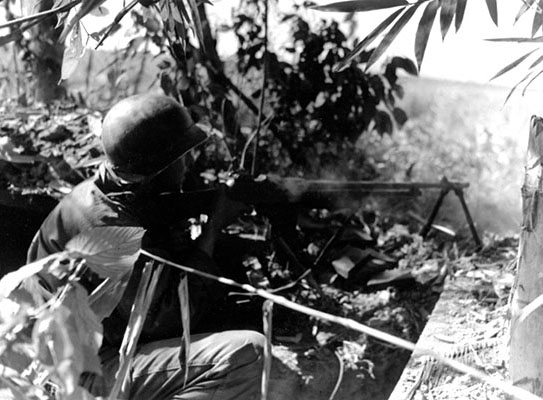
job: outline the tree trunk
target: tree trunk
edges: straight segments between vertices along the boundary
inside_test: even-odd
[[[538,395],[543,395],[543,353],[541,349],[541,337],[543,330],[543,306],[537,309],[522,320],[518,319],[522,310],[535,299],[543,294],[543,163],[543,119],[533,116],[531,122],[525,176],[522,192],[523,208],[523,223],[520,239],[517,275],[511,307],[510,376],[514,384],[524,388]]]
[[[60,29],[55,29],[58,17],[52,16],[30,30],[30,40],[28,46],[31,56],[29,63],[29,68],[32,73],[33,81],[32,80],[34,101],[48,103],[54,100],[62,98],[65,94],[65,90],[59,83],[61,76],[61,70],[64,47],[58,40]],[[39,3],[39,8],[37,12],[45,11],[51,8],[54,2],[53,0],[44,0]]]

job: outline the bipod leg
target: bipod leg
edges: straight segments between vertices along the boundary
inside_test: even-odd
[[[442,188],[439,196],[435,203],[431,213],[422,229],[421,228],[420,234],[423,238],[427,235],[440,208],[443,202],[445,196],[449,193],[451,187]]]
[[[292,263],[295,271],[297,274],[301,274],[305,273],[306,269],[301,263],[296,255],[281,236],[275,234],[274,238],[276,243],[287,256]],[[311,270],[306,278],[309,285],[317,292],[320,297],[325,296],[321,288],[315,279]]]
[[[462,189],[454,189],[455,193],[459,199],[471,232],[474,241],[478,249],[482,248],[482,243],[479,236],[470,213],[467,205],[464,198]]]

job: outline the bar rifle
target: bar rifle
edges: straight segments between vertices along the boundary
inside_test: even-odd
[[[268,217],[273,228],[272,239],[290,260],[297,274],[307,273],[307,269],[302,264],[292,250],[290,244],[296,243],[296,219],[299,209],[303,207],[318,208],[329,208],[336,204],[338,198],[348,195],[359,198],[369,196],[419,196],[422,190],[439,190],[440,193],[430,214],[420,232],[423,237],[427,235],[446,195],[452,190],[459,199],[476,246],[481,248],[481,242],[463,195],[463,190],[469,187],[469,183],[449,181],[445,177],[438,182],[400,182],[309,180],[298,178],[283,178],[272,175],[265,175],[254,178],[247,175],[234,175],[223,181],[227,186],[226,195],[233,200],[252,205],[260,213]],[[198,216],[210,212],[218,194],[218,190],[211,188],[206,190],[190,191],[160,196],[156,206],[156,210],[168,210],[170,219],[179,219]],[[321,295],[321,290],[311,274],[308,274],[308,283]]]

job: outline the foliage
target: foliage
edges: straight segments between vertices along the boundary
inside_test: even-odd
[[[432,26],[439,10],[439,16],[442,38],[445,39],[454,18],[456,32],[461,28],[467,3],[467,0],[423,0],[412,2],[404,0],[394,0],[382,2],[369,0],[357,0],[353,1],[345,1],[312,7],[318,10],[340,12],[365,12],[388,8],[399,8],[388,17],[357,46],[350,57],[362,52],[382,33],[389,29],[377,46],[374,57],[368,63],[368,67],[377,61],[408,22],[414,18],[416,9],[426,4],[418,25],[415,44],[415,52],[419,68],[422,62]],[[490,16],[495,24],[499,23],[496,0],[486,0]],[[341,63],[335,67],[339,69],[344,68],[347,64]]]
[[[355,64],[339,72],[333,72],[333,66],[350,50],[345,36],[336,22],[323,22],[314,32],[300,16],[292,14],[285,15],[282,19],[283,24],[290,23],[292,42],[284,46],[293,61],[288,63],[279,59],[278,55],[266,49],[259,16],[246,12],[238,15],[234,26],[240,45],[238,52],[238,66],[243,74],[253,69],[265,69],[267,80],[265,87],[267,103],[264,114],[273,119],[260,139],[266,150],[260,153],[269,169],[282,173],[310,176],[321,176],[328,173],[360,179],[364,177],[364,172],[358,176],[348,164],[354,164],[358,169],[363,163],[362,154],[357,154],[354,145],[362,132],[375,130],[381,134],[391,134],[395,124],[401,127],[407,118],[403,110],[396,107],[396,100],[402,97],[403,91],[397,80],[397,71],[401,69],[414,75],[416,68],[409,59],[395,57],[388,63],[384,76],[365,73]],[[371,52],[360,54],[357,61],[363,64],[367,63]],[[252,97],[257,98],[262,95],[262,88],[253,91]]]
[[[419,7],[424,8],[419,20],[415,38],[414,49],[419,69],[423,60],[432,27],[435,20],[439,16],[442,40],[447,36],[454,19],[456,32],[460,29],[463,22],[468,0],[421,0],[413,2],[401,0],[376,1],[372,0],[346,0],[325,5],[313,6],[313,8],[322,11],[344,12],[348,13],[373,11],[381,9],[398,8],[381,22],[372,32],[362,39],[352,52],[334,66],[335,70],[340,70],[344,68],[382,34],[385,33],[367,64],[367,69],[379,59],[408,22],[417,18],[415,12]],[[523,85],[523,95],[530,85],[543,74],[543,68],[540,64],[543,60],[543,49],[539,47],[515,60],[500,70],[492,79],[496,78],[517,67],[531,56],[531,62],[525,75],[511,90],[507,98],[511,96],[516,89]],[[540,43],[543,36],[536,36],[543,29],[543,2],[539,0],[523,0],[515,18],[515,22],[530,10],[534,12],[532,23],[531,37],[503,38],[489,39],[496,42]],[[493,22],[498,26],[498,6],[496,0],[486,0],[489,15]]]
[[[284,45],[288,58],[268,49],[263,23],[262,2],[248,1],[235,18],[232,28],[239,42],[236,60],[236,71],[227,77],[213,59],[192,46],[188,46],[183,53],[178,46],[169,46],[176,63],[162,62],[161,85],[165,92],[183,99],[200,121],[213,126],[225,134],[223,143],[214,143],[200,159],[200,171],[229,169],[233,160],[239,169],[248,169],[256,154],[259,171],[269,171],[287,175],[310,176],[339,176],[357,179],[372,177],[371,169],[364,169],[364,156],[354,145],[363,132],[375,130],[382,134],[391,134],[395,126],[401,126],[407,119],[406,114],[395,104],[404,93],[396,78],[400,69],[412,74],[416,73],[416,68],[410,60],[396,57],[387,65],[384,76],[365,73],[355,64],[340,72],[333,72],[332,68],[349,50],[346,37],[335,22],[323,23],[314,30],[300,17],[294,14],[281,16],[281,25],[290,27],[292,40]],[[238,89],[232,83],[236,76],[247,83]],[[362,63],[366,63],[371,53],[367,52],[357,58]],[[257,107],[252,101],[261,98],[262,107]],[[258,150],[251,154],[249,148],[258,143]],[[250,111],[255,115],[252,119],[246,111]]]
[[[2,398],[17,399],[95,399],[92,395],[80,385],[80,374],[85,373],[102,375],[98,353],[102,340],[102,327],[100,321],[111,312],[119,300],[123,290],[114,284],[131,272],[131,268],[123,271],[122,276],[110,277],[107,281],[113,285],[102,285],[89,295],[86,289],[79,281],[86,270],[101,274],[103,269],[95,264],[105,259],[114,264],[115,259],[122,264],[137,257],[144,229],[131,227],[109,227],[95,229],[76,237],[68,243],[66,251],[52,255],[20,269],[5,276],[0,282],[1,303],[0,328],[2,335],[0,342],[3,369],[10,372],[1,376],[0,391]],[[58,279],[59,284],[55,293],[46,292],[36,281],[39,273],[45,273]],[[96,297],[109,298],[107,302],[95,302]]]
[[[390,45],[410,21],[419,18],[415,39],[415,52],[418,68],[422,63],[434,20],[439,18],[442,39],[448,34],[453,23],[456,31],[461,28],[467,7],[468,0],[421,0],[417,1],[397,0],[378,1],[372,0],[346,0],[323,5],[311,5],[315,10],[352,13],[388,9],[396,9],[350,51],[350,49],[337,60],[333,67],[333,71],[340,71],[346,68],[353,62],[359,62],[359,56],[368,51],[371,43],[379,43],[365,63],[366,69],[373,65],[385,52]],[[174,53],[184,52],[190,47],[189,38],[191,32],[195,35],[205,53],[214,52],[210,47],[209,34],[205,32],[207,23],[203,6],[191,0],[182,1],[162,0],[158,1],[134,0],[123,8],[117,15],[111,25],[100,32],[91,33],[91,37],[98,41],[98,47],[113,32],[118,29],[120,21],[139,3],[159,13],[165,36],[171,47],[180,47]],[[81,45],[85,29],[81,18],[90,13],[104,13],[103,0],[56,0],[51,10],[27,15],[0,25],[0,27],[10,27],[10,33],[0,37],[0,45],[23,38],[23,33],[39,24],[55,13],[58,17],[58,25],[63,27],[60,40],[68,39],[64,57],[63,78],[67,77],[84,52],[84,46]],[[497,73],[495,78],[508,71],[518,67],[532,56],[526,74],[512,89],[511,94],[522,85],[524,91],[543,73],[541,49],[537,49],[514,61]],[[534,11],[532,23],[531,37],[523,38],[501,38],[492,40],[522,43],[537,43],[541,41],[541,36],[536,36],[543,26],[542,8],[543,4],[540,0],[523,0],[515,19],[515,23],[530,10]],[[498,0],[486,0],[489,16],[496,25],[498,24]],[[251,40],[261,36],[262,30],[259,26],[252,24],[255,29],[250,32]],[[267,1],[262,2],[259,7],[257,0],[250,0],[245,3],[256,5],[260,13]],[[249,46],[246,50],[255,54],[258,48]]]
[[[190,107],[195,119],[224,133],[223,141],[214,142],[200,158],[196,169],[199,173],[209,170],[218,171],[231,168],[234,157],[238,169],[246,169],[257,161],[258,170],[305,176],[339,176],[358,179],[375,177],[371,167],[364,167],[365,157],[354,145],[363,132],[375,130],[381,134],[392,133],[394,127],[403,125],[408,117],[395,103],[404,93],[397,81],[397,71],[401,69],[411,74],[417,73],[415,65],[407,59],[396,57],[387,65],[384,76],[365,73],[354,63],[335,73],[332,68],[351,50],[345,36],[336,23],[325,23],[313,30],[307,22],[295,14],[280,16],[283,26],[291,26],[293,40],[284,46],[289,58],[282,57],[269,49],[263,23],[269,16],[263,12],[265,1],[248,0],[241,8],[232,27],[239,41],[236,72],[227,77],[222,59],[218,59],[203,6],[196,7],[192,1],[144,2],[150,7],[135,7],[135,2],[128,4],[118,15],[112,24],[101,31],[89,35],[100,43],[118,27],[121,19],[130,12],[140,32],[130,42],[122,57],[131,57],[149,46],[158,46],[164,59],[160,64],[160,84],[164,92],[177,98]],[[59,25],[64,24],[62,37],[66,39],[62,78],[68,77],[83,55],[88,38],[82,17],[94,7],[99,13],[101,1],[87,1],[68,13],[79,2],[57,1],[50,13],[58,12]],[[248,81],[251,76],[256,80],[263,80],[262,84],[251,84],[239,89],[232,82],[236,76]],[[23,29],[28,22],[42,17],[33,15],[9,23],[12,29]],[[366,51],[358,54],[356,62],[366,66],[376,54]],[[190,27],[201,42],[198,48],[187,40]],[[112,75],[112,87],[117,88],[120,77]],[[247,109],[255,114],[256,118],[247,117]],[[259,98],[261,105],[255,105],[252,100]]]

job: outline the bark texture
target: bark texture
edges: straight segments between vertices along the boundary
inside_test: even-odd
[[[56,16],[51,16],[30,31],[29,49],[32,55],[30,61],[30,68],[33,78],[33,93],[34,101],[49,103],[53,100],[62,98],[65,94],[65,90],[59,83],[61,76],[62,61],[64,48],[63,44],[58,42],[58,38],[60,33],[60,29],[55,29],[57,18]],[[51,8],[53,4],[53,0],[45,0],[40,2],[38,7],[37,12],[45,11]]]
[[[531,122],[524,183],[522,189],[523,213],[523,223],[521,232],[517,275],[511,307],[510,377],[514,384],[529,390],[538,395],[543,395],[543,351],[541,345],[541,339],[543,332],[543,306],[537,309],[522,321],[518,318],[522,311],[527,305],[543,294],[543,201],[542,194],[543,188],[542,167],[543,153],[543,119],[533,116]]]

